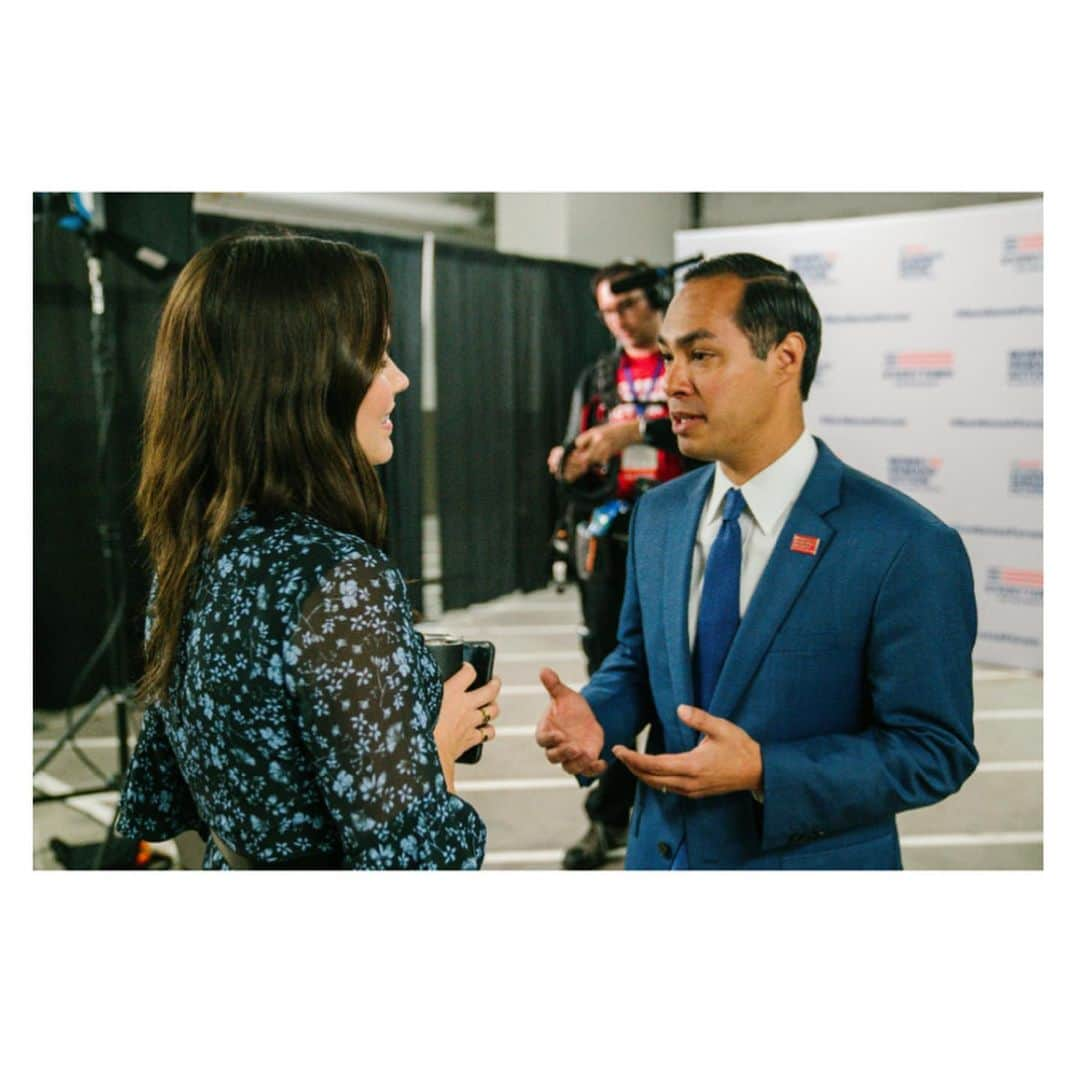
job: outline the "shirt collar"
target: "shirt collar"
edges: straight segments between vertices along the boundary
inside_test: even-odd
[[[779,520],[795,501],[809,477],[817,458],[817,445],[806,428],[791,447],[771,464],[742,485],[741,490],[748,510],[763,533],[770,534]],[[724,496],[732,486],[717,461],[712,489],[703,520],[706,524],[712,522],[720,515]]]

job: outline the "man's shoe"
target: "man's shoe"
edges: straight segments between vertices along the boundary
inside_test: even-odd
[[[566,851],[562,864],[564,869],[573,870],[584,870],[595,869],[603,866],[611,849],[625,845],[627,836],[627,828],[617,829],[599,822],[591,822],[583,837]]]

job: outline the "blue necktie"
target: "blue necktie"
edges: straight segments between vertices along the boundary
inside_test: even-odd
[[[741,532],[737,518],[746,504],[741,492],[731,487],[724,497],[721,527],[709,551],[703,579],[693,662],[695,705],[706,710],[740,620],[739,609],[741,562]],[[671,869],[677,871],[689,870],[685,836],[680,842],[673,858]]]
[[[731,487],[724,497],[721,527],[708,554],[703,579],[693,662],[695,705],[706,710],[716,684],[723,664],[740,622],[739,609],[742,537],[738,519],[745,504],[741,491]]]

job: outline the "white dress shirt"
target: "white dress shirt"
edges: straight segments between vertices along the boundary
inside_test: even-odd
[[[742,542],[740,582],[740,618],[744,616],[752,596],[793,506],[816,462],[817,446],[809,432],[805,429],[794,444],[779,458],[744,484],[740,489],[746,504],[739,517]],[[704,569],[709,551],[722,523],[722,504],[727,491],[733,486],[716,462],[712,490],[704,505],[699,522],[692,563],[688,611],[689,643],[692,652],[695,643]]]

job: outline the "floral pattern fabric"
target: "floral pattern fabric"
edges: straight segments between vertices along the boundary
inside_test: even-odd
[[[123,835],[161,841],[193,827],[206,838],[211,828],[229,847],[258,862],[270,864],[322,854],[348,868],[480,868],[487,831],[473,808],[446,788],[433,735],[443,690],[435,662],[414,627],[404,581],[384,553],[355,536],[336,531],[306,514],[284,513],[265,521],[243,508],[214,553],[202,556],[182,627],[167,700],[148,706],[123,790],[117,830]],[[208,842],[203,868],[226,868],[218,847]]]

